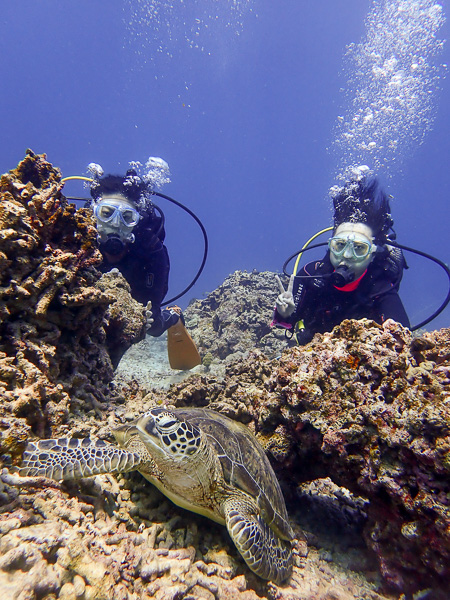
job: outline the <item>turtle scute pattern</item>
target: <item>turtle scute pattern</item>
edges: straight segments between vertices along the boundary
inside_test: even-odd
[[[230,497],[223,505],[229,531],[239,551],[250,568],[262,578],[274,581],[279,584],[288,578],[292,570],[292,541],[294,534],[290,526],[283,496],[278,482],[269,461],[262,448],[247,427],[220,414],[203,409],[176,410],[178,418],[184,418],[195,425],[205,433],[216,451],[222,467],[224,479],[230,490]],[[250,497],[247,503],[242,494],[233,494],[233,490],[240,490]],[[251,499],[257,504],[257,514],[255,514],[255,507]]]
[[[254,498],[261,510],[265,522],[283,539],[291,540],[294,534],[289,524],[289,520],[282,492],[272,467],[264,451],[254,436],[246,426],[214,411],[202,409],[176,409],[175,413],[179,418],[183,418],[191,422],[204,432],[215,448],[222,466],[225,481],[233,487],[240,489]]]
[[[20,475],[29,476],[42,476],[57,480],[65,480],[78,479],[102,473],[121,473],[137,469],[141,461],[141,457],[136,453],[131,453],[116,446],[107,443],[102,440],[93,441],[87,438],[83,439],[68,438],[42,440],[28,443],[22,459],[21,467],[18,471]]]

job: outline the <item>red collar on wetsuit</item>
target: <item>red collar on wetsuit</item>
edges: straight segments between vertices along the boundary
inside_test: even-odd
[[[349,283],[342,287],[332,286],[336,289],[340,291],[346,292],[350,292],[355,290],[358,286],[362,279],[365,275],[367,273],[367,269],[366,269],[359,278]]]

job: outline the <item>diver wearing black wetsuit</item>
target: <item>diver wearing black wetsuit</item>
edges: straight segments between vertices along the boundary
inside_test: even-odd
[[[398,293],[401,278],[406,264],[401,250],[389,244],[394,234],[392,228],[393,222],[390,212],[389,198],[381,189],[367,167],[359,167],[343,188],[333,188],[334,216],[334,232],[328,243],[329,249],[324,259],[307,264],[296,276],[292,275],[286,291],[278,277],[279,292],[272,325],[289,329],[294,335],[297,343],[304,344],[310,341],[316,332],[324,333],[331,330],[345,319],[369,318],[381,323],[388,319],[393,319],[410,328],[409,320]]]
[[[138,301],[147,306],[147,333],[153,336],[159,336],[170,327],[178,322],[180,315],[171,309],[161,309],[161,305],[168,290],[168,281],[170,266],[168,251],[164,244],[165,232],[161,217],[157,215],[151,201],[148,187],[136,174],[134,170],[129,170],[125,177],[109,175],[99,180],[97,185],[90,190],[94,200],[93,209],[97,224],[99,247],[104,259],[98,270],[105,272],[117,267],[130,285],[132,296]]]
[[[401,251],[390,246],[382,256],[378,256],[371,262],[366,271],[358,280],[338,287],[334,283],[333,278],[329,277],[335,270],[327,253],[323,260],[309,263],[300,270],[298,275],[308,277],[295,280],[293,290],[295,309],[290,316],[283,317],[275,310],[273,324],[291,330],[298,344],[302,345],[308,343],[317,332],[322,333],[330,331],[345,319],[358,319],[365,318],[372,319],[380,324],[388,319],[393,319],[406,327],[410,327],[410,322],[398,293],[399,286],[405,264]]]

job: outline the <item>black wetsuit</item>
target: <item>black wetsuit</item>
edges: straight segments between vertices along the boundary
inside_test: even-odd
[[[409,328],[410,322],[398,293],[399,286],[403,270],[406,265],[402,253],[397,249],[391,247],[384,255],[375,257],[354,291],[343,291],[336,288],[329,277],[315,279],[315,275],[323,276],[333,273],[334,269],[329,258],[329,253],[320,261],[308,263],[298,274],[309,278],[295,279],[293,292],[295,307],[294,313],[288,317],[282,317],[275,309],[273,325],[291,330],[294,333],[298,344],[303,345],[310,341],[317,332],[323,333],[331,330],[345,319],[355,319],[368,318],[380,323],[391,318]],[[299,328],[302,320],[304,326]]]
[[[125,255],[117,261],[109,261],[100,243],[100,250],[105,259],[98,269],[102,272],[107,272],[117,267],[129,284],[133,298],[145,306],[148,301],[152,302],[152,314],[154,321],[147,333],[153,336],[159,336],[167,329],[178,321],[178,316],[166,309],[161,311],[161,304],[168,290],[168,282],[170,267],[170,262],[167,249],[164,244],[165,234],[164,227],[161,227],[161,218],[153,214],[151,217],[147,217],[132,230],[136,238],[133,244],[127,244]]]

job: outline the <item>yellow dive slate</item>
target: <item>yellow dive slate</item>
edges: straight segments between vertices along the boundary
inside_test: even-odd
[[[180,318],[178,322],[167,330],[167,343],[169,363],[172,369],[187,370],[201,364],[201,358],[195,344]]]

